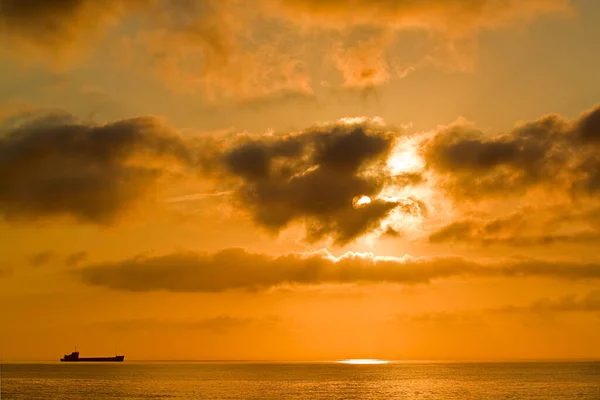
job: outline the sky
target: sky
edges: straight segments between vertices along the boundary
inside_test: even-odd
[[[105,0],[0,0],[0,357],[4,360],[56,360],[76,347],[84,356],[123,354],[134,360],[325,360],[368,358],[403,360],[600,359],[600,157],[599,2],[592,0],[344,0]]]

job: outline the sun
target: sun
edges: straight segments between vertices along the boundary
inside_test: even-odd
[[[375,365],[386,364],[390,362],[386,360],[374,359],[350,359],[346,360],[342,360],[338,362],[344,364],[363,365]]]
[[[371,198],[365,195],[362,195],[364,196],[354,198],[353,201],[353,207],[355,208],[359,208],[367,205],[371,203]]]

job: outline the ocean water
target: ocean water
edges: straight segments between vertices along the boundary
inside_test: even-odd
[[[1,399],[62,399],[282,399],[459,399],[463,400],[474,399],[488,400],[497,399],[593,399],[600,400],[600,362],[554,363],[486,363],[400,362],[381,365],[348,365],[336,363],[164,362],[126,362],[122,363],[96,364],[91,363],[69,364],[53,363],[5,364],[1,365]]]

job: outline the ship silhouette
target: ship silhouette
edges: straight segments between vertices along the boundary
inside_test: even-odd
[[[65,354],[63,358],[60,359],[61,362],[124,362],[124,355],[117,356],[111,357],[79,357],[79,351],[75,351],[70,354]]]

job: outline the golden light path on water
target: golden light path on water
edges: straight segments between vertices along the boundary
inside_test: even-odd
[[[350,359],[346,360],[342,360],[338,362],[341,363],[346,364],[367,365],[386,364],[390,361],[385,360],[373,359]]]

